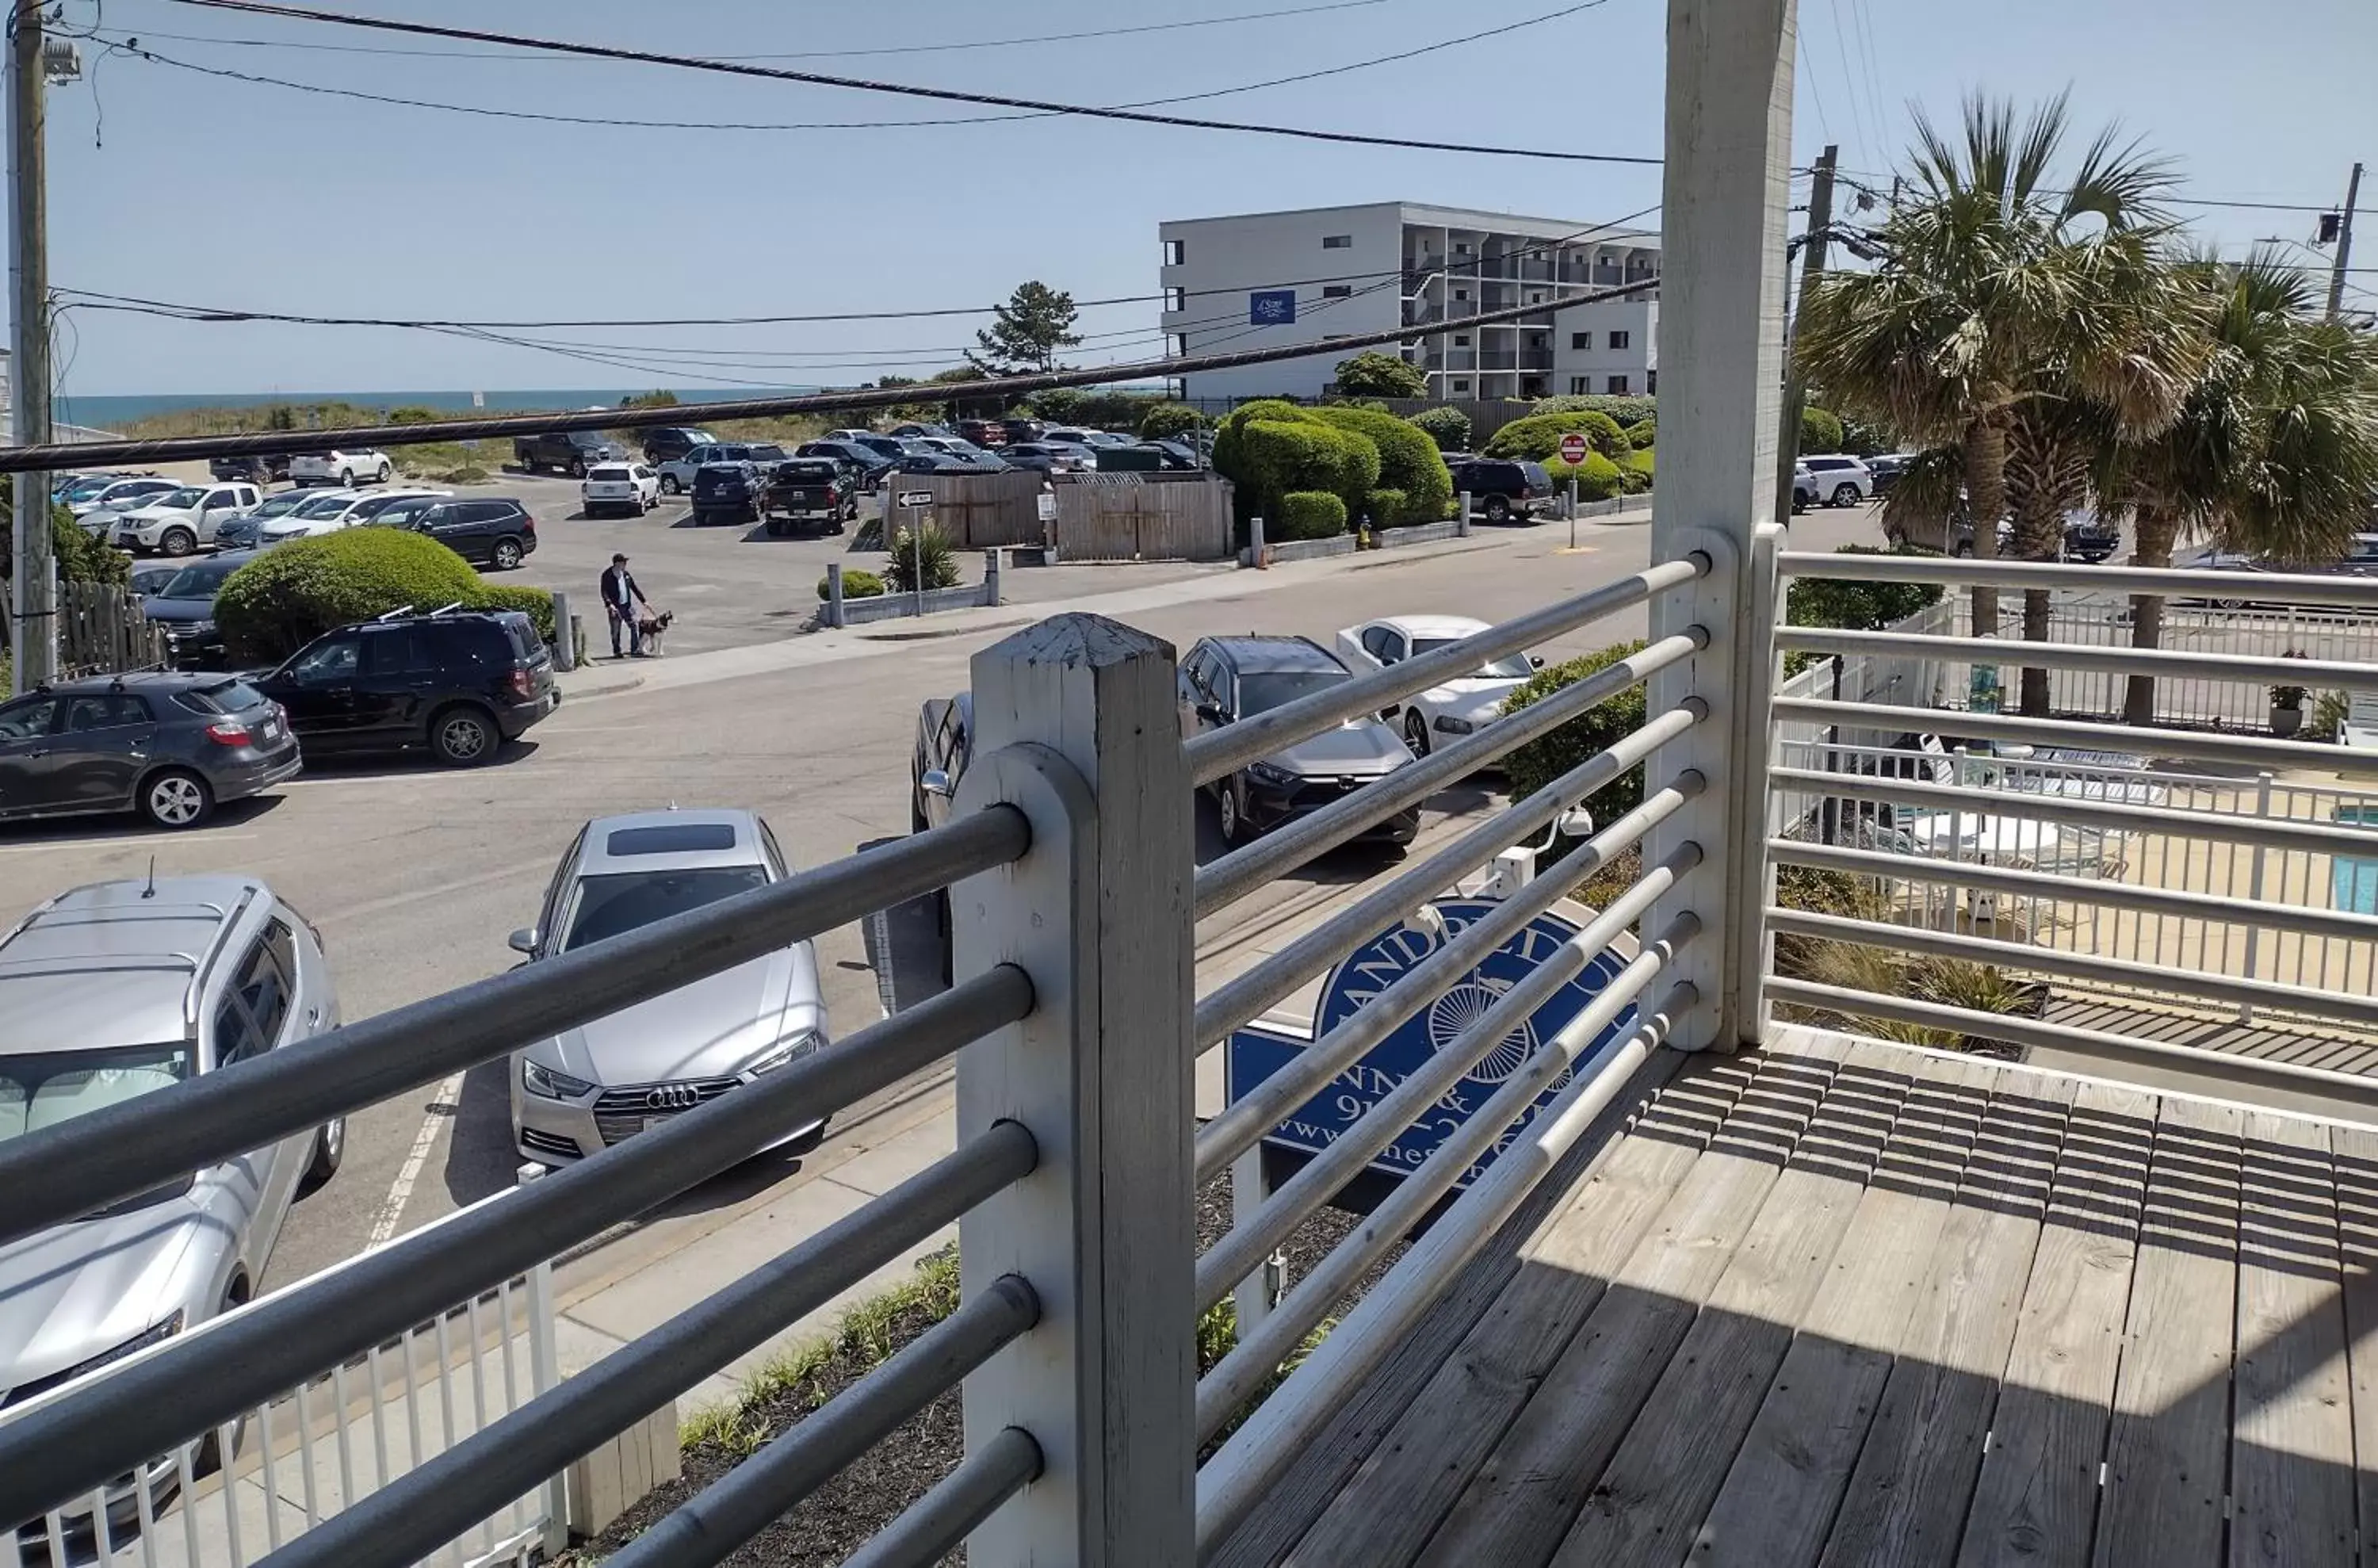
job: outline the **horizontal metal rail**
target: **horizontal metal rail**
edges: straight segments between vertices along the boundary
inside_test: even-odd
[[[1304,1047],[1291,1060],[1198,1128],[1195,1149],[1197,1180],[1209,1179],[1339,1074],[1568,893],[1572,888],[1677,811],[1689,794],[1667,790],[1607,826],[1428,955],[1351,1016]]]
[[[1399,812],[1414,808],[1444,788],[1606,701],[1644,683],[1656,673],[1707,647],[1710,633],[1699,626],[1657,643],[1414,763],[1409,764],[1203,866],[1195,873],[1195,914],[1202,919]]]
[[[1037,1141],[1021,1124],[1003,1120],[927,1169],[631,1341],[610,1356],[330,1518],[294,1541],[273,1568],[401,1568],[416,1562],[689,1389],[1032,1171],[1039,1161]]]
[[[2160,834],[2314,854],[2378,855],[2378,836],[2371,830],[2252,814],[2117,803],[2034,790],[1970,785],[1942,785],[1861,774],[1828,772],[1813,768],[1776,767],[1770,771],[1771,789],[1801,790],[1834,799],[1985,816],[2007,816],[2120,833]],[[2187,781],[2245,790],[2252,781],[2232,778]],[[2164,783],[2164,776],[2141,773],[2131,776],[2144,782]]]
[[[758,1153],[789,1132],[889,1085],[1031,1012],[1034,989],[1022,970],[1004,964],[592,1157],[355,1260],[303,1288],[263,1297],[198,1336],[169,1341],[111,1369],[106,1378],[54,1391],[0,1425],[0,1518],[29,1518],[113,1478],[446,1310]]]
[[[846,1391],[665,1517],[606,1562],[612,1568],[709,1568],[723,1561],[1009,1344],[1036,1326],[1041,1317],[1040,1298],[1023,1276],[1003,1275]]]
[[[1771,906],[1766,913],[1770,932],[1994,965],[2083,981],[2149,990],[2219,1003],[2288,1010],[2378,1028],[2378,998],[2240,978],[2180,967],[2141,963],[2050,948],[2033,944]]]
[[[1699,996],[1690,984],[1680,984],[1594,1072],[1578,1078],[1413,1246],[1315,1349],[1281,1389],[1256,1409],[1199,1472],[1196,1536],[1201,1558],[1242,1523],[1315,1433],[1352,1398],[1363,1380],[1553,1166],[1565,1157],[1665,1040],[1671,1019],[1691,1009]]]
[[[2341,660],[2195,653],[2099,645],[1802,627],[1777,628],[1775,645],[1781,650],[1848,656],[1924,656],[1950,661],[2024,664],[2032,667],[2114,674],[2378,691],[2378,666]]]
[[[892,842],[644,927],[394,1009],[155,1092],[100,1107],[48,1128],[0,1141],[0,1244],[13,1241],[485,1062],[1022,856],[1030,842],[1026,819],[1014,806],[998,805],[929,832]]]
[[[2124,1065],[2193,1071],[2330,1099],[2363,1111],[2378,1110],[2378,1078],[2307,1067],[2265,1057],[2202,1049],[2139,1037],[1901,997],[1889,997],[1844,987],[1774,976],[1766,983],[1769,1000],[1847,1016],[1863,1016],[2004,1042],[2027,1048],[2077,1052]]]
[[[1687,559],[1657,564],[1584,594],[1501,623],[1462,640],[1192,738],[1184,746],[1194,784],[1207,784],[1297,742],[1448,681],[1471,675],[1492,660],[1516,654],[1706,575],[1712,566],[1708,555],[1697,551]]]
[[[1041,1475],[1045,1461],[1039,1443],[1021,1428],[1008,1426],[979,1447],[883,1531],[845,1559],[841,1568],[933,1568],[1001,1505]]]
[[[2246,573],[2193,569],[2146,568],[1904,555],[1845,554],[1786,551],[1778,556],[1778,572],[1783,577],[1932,584],[1952,586],[1987,585],[2024,589],[2071,588],[2115,594],[2218,599],[2249,599],[2378,609],[2378,579],[2312,573]]]
[[[1973,887],[2014,898],[2059,899],[2134,912],[2264,928],[2348,941],[2378,941],[2378,917],[2017,870],[1976,862],[1890,853],[1775,838],[1769,840],[1770,856],[1777,862],[1840,872],[1857,876]]]
[[[1342,959],[1393,921],[1410,913],[1502,850],[1555,822],[1566,811],[1624,771],[1623,752],[1615,749],[1592,756],[1529,796],[1487,818],[1381,887],[1348,904],[1254,968],[1228,981],[1196,1002],[1192,1038],[1200,1052],[1217,1043]],[[1678,794],[1677,805],[1698,795],[1705,786],[1700,773],[1688,769],[1668,789]],[[1647,804],[1663,792],[1647,794]]]
[[[1494,1002],[1456,1037],[1373,1104],[1250,1213],[1243,1216],[1196,1262],[1195,1305],[1202,1311],[1231,1292],[1307,1218],[1446,1095],[1500,1042],[1509,1036],[1702,860],[1700,846],[1687,839]]]
[[[1873,730],[1892,730],[2076,749],[2147,754],[2276,771],[2305,769],[2378,777],[2378,753],[2324,743],[2246,738],[2209,732],[2027,718],[2013,715],[1841,702],[1811,698],[1779,698],[1771,705],[1773,719]],[[2030,645],[2008,641],[1999,645],[2012,650]]]
[[[1248,1401],[1304,1337],[1399,1241],[1417,1228],[1440,1198],[1493,1150],[1507,1130],[1591,1047],[1594,1038],[1639,995],[1702,927],[1699,917],[1686,911],[1675,916],[1584,1010],[1560,1029],[1355,1227],[1198,1383],[1196,1422],[1201,1444]]]

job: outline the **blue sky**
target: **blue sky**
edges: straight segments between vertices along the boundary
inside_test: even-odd
[[[488,119],[222,79],[85,45],[87,79],[50,94],[51,281],[61,287],[297,314],[489,319],[727,316],[985,305],[1034,276],[1083,298],[1154,293],[1163,218],[1396,198],[1595,221],[1656,201],[1657,169],[1361,148],[1062,118],[919,128],[747,132],[606,127]],[[2242,10],[2195,0],[2012,0],[1953,9],[1932,0],[1803,0],[1796,127],[1797,161],[1836,140],[1845,167],[1888,175],[1906,143],[1911,102],[1945,117],[1971,88],[2029,101],[2069,87],[2084,127],[2114,118],[2180,163],[2197,197],[2334,204],[2354,157],[2378,164],[2378,5],[2370,0],[2275,0]],[[664,7],[619,0],[374,0],[332,7],[704,55],[936,49],[782,61],[799,68],[1099,104],[1195,93],[1352,62],[1555,11],[1564,0],[1375,0],[1298,17],[997,48],[983,41],[1274,11],[1316,0],[829,6],[715,0]],[[953,364],[974,320],[541,332],[594,355],[683,365],[683,373],[624,369],[474,339],[385,329],[201,324],[76,310],[58,344],[68,393],[706,384],[691,372],[772,384],[854,381]],[[1609,0],[1579,14],[1409,61],[1180,106],[1183,113],[1464,141],[1658,154],[1664,8],[1659,0]],[[186,42],[186,37],[447,52],[470,46],[238,16],[150,0],[66,0],[66,21],[197,65],[393,96],[557,115],[707,121],[915,120],[971,111],[869,93],[582,60],[373,54]],[[1085,362],[1159,353],[1152,302],[1084,311]],[[2199,233],[2234,251],[2266,235],[2310,239],[2311,213],[2201,209]],[[2378,269],[2378,214],[2364,218],[2361,262]],[[2378,305],[2378,271],[2353,279]]]

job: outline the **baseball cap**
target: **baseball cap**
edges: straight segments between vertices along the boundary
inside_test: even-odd
[[[615,553],[610,560],[616,564],[626,563],[630,559],[625,553]]]

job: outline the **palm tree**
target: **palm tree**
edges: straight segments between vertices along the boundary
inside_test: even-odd
[[[2200,258],[2181,271],[2212,302],[2204,324],[2205,365],[2169,426],[2149,440],[2116,445],[2108,492],[2132,509],[2136,537],[2134,565],[2168,568],[2180,537],[2200,534],[2240,553],[2301,564],[2336,558],[2368,517],[2378,487],[2378,349],[2365,334],[2318,316],[2318,289],[2305,274],[2264,250],[2238,265]],[[2133,647],[2160,647],[2164,604],[2162,596],[2133,596]],[[2155,721],[2155,678],[2135,674],[2128,681],[2123,718],[2138,726]]]
[[[2169,168],[2108,127],[2091,140],[2063,184],[2053,184],[2070,130],[2067,99],[2059,94],[2019,123],[2012,102],[1966,101],[1961,139],[1952,139],[1919,114],[1911,160],[1914,198],[1899,204],[1875,242],[1885,259],[1873,271],[1832,273],[1810,287],[1794,347],[1810,382],[1824,387],[1836,409],[1890,426],[1918,443],[1958,446],[1979,559],[1997,555],[1997,521],[2006,513],[2007,442],[2019,408],[2036,397],[2094,400],[2126,427],[2168,417],[2186,387],[2165,354],[2171,341],[2160,314],[2173,295],[2160,281],[2156,252],[2170,225],[2155,203],[2174,183]],[[1972,598],[1976,633],[1992,635],[1999,623],[1997,590],[1976,586]]]

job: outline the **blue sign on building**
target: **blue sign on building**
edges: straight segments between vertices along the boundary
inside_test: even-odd
[[[1251,324],[1256,326],[1293,324],[1296,313],[1296,292],[1292,289],[1254,291],[1250,294],[1249,319]]]
[[[1504,994],[1579,933],[1576,924],[1549,913],[1535,919],[1435,1002],[1410,1019],[1276,1128],[1265,1141],[1277,1147],[1317,1154],[1438,1051],[1447,1048]],[[1444,923],[1441,935],[1398,924],[1351,954],[1325,981],[1312,1036],[1303,1038],[1251,1025],[1233,1033],[1226,1058],[1226,1093],[1234,1102],[1294,1058],[1310,1043],[1350,1017],[1450,939],[1497,907],[1491,899],[1446,898],[1433,905]],[[1552,1036],[1591,1004],[1627,961],[1606,948],[1483,1057],[1441,1101],[1371,1163],[1371,1168],[1396,1176],[1413,1171]],[[1587,1065],[1632,1030],[1636,1018],[1631,1005],[1606,1027],[1579,1060]],[[1549,1086],[1524,1119],[1504,1134],[1495,1147],[1503,1148],[1568,1081],[1565,1073]],[[1491,1163],[1491,1154],[1459,1178],[1465,1188]]]

